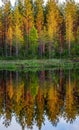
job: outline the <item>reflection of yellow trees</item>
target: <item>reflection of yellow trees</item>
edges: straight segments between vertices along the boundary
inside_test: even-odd
[[[10,79],[7,84],[7,92],[10,99],[12,99],[13,95],[13,87],[12,78],[12,74],[10,72]]]
[[[28,90],[26,94],[25,108],[26,118],[26,123],[28,127],[32,127],[33,123],[34,109],[34,99],[31,95],[30,91]]]
[[[10,100],[8,93],[8,86],[9,88],[8,83],[10,81],[7,81],[6,85],[4,80],[2,80],[0,88],[0,115],[4,114],[4,122],[3,122],[6,127],[10,125],[11,121],[12,113],[12,100]],[[3,110],[3,108],[4,108],[4,109]]]
[[[18,76],[16,82],[16,87],[14,91],[14,99],[13,97],[14,104],[13,108],[16,115],[16,118],[18,122],[19,122],[22,127],[26,126],[25,125],[25,110],[24,112],[25,108],[24,110],[25,106],[24,93],[24,82],[22,81],[19,82],[18,80]],[[17,83],[17,81],[18,81],[18,82]]]
[[[21,83],[17,85],[19,86],[16,86],[14,98],[15,105],[14,108],[17,116],[19,116],[21,111],[23,110],[21,109],[25,106],[24,101],[24,82]]]
[[[24,94],[24,82],[20,83],[22,84],[18,84],[20,85],[15,87],[17,87],[15,93],[16,97],[15,95],[16,99],[16,101],[18,104],[20,100]]]
[[[4,97],[5,105],[5,119],[4,123],[7,128],[9,125],[10,125],[12,117],[12,113],[13,101],[12,99],[13,95],[13,89],[12,80],[12,76],[10,72],[10,77],[7,81],[6,79],[5,90],[4,89],[5,93],[5,97],[4,95],[5,99]]]
[[[52,125],[56,125],[58,121],[58,117],[60,114],[61,108],[63,104],[63,102],[61,98],[60,99],[60,95],[57,90],[56,85],[54,88],[53,84],[51,84],[49,90],[48,88],[47,102],[47,113],[49,120],[52,120],[50,121],[54,124]]]
[[[48,76],[48,80],[46,80],[45,73],[43,72],[44,73],[40,73],[39,81],[36,73],[33,77],[33,73],[30,73],[29,77],[27,81],[27,85],[26,86],[26,81],[18,75],[20,73],[16,73],[16,75],[13,79],[12,73],[8,73],[9,76],[8,77],[6,80],[0,79],[0,116],[3,115],[4,115],[4,123],[6,127],[11,124],[12,114],[14,112],[16,119],[24,129],[25,125],[27,125],[28,128],[32,128],[33,126],[33,122],[35,121],[39,129],[41,129],[42,123],[44,123],[45,115],[47,115],[49,120],[51,121],[53,125],[56,125],[59,120],[60,115],[61,116],[64,116],[67,121],[73,121],[79,113],[78,111],[79,105],[79,88],[75,86],[78,86],[78,84],[77,80],[71,80],[70,73],[69,74],[69,80],[67,81],[63,80],[63,73],[62,71],[58,80],[58,76],[54,75],[53,74],[54,78],[52,78],[52,73]],[[66,85],[64,85],[65,83],[66,81]],[[43,82],[42,80],[43,78]]]
[[[76,110],[77,112],[76,107],[76,103],[73,93],[74,86],[73,85],[75,84],[71,83],[70,74],[69,75],[69,80],[66,85],[66,101],[65,112],[65,116],[67,117],[64,117],[68,119],[66,120],[72,122],[76,117]]]
[[[3,107],[4,95],[4,81],[2,80],[0,87],[0,117],[1,115],[2,113],[3,115]]]
[[[44,121],[44,104],[45,106],[44,102],[44,98],[42,89],[39,87],[38,92],[36,99],[36,108],[35,115],[35,119],[37,123],[37,125],[39,128],[40,130],[42,125],[42,124]]]

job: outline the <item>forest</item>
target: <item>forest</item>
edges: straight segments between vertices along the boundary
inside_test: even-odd
[[[61,4],[56,0],[48,0],[46,4],[45,5],[43,0],[16,0],[15,4],[16,5],[12,6],[10,0],[2,0],[3,4],[0,8],[0,58],[10,58],[29,59],[41,59],[62,58],[67,58],[72,57],[70,58],[77,57],[78,59],[79,53],[79,4],[77,3],[73,0],[66,0],[66,2]]]

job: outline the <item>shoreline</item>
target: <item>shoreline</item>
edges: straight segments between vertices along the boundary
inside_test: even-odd
[[[65,69],[69,69],[67,68],[71,69],[75,68],[79,68],[79,61],[76,61],[78,62],[71,60],[63,59],[59,60],[61,59],[48,59],[44,60],[0,60],[0,70],[17,70],[22,71],[30,69],[34,69],[38,70],[51,68],[51,69],[55,68],[59,69],[57,68]]]

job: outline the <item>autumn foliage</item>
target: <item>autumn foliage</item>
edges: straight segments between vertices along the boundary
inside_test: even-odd
[[[3,6],[0,7],[0,56],[6,57],[10,57],[27,58],[52,58],[62,56],[62,57],[71,56],[78,56],[79,54],[79,5],[73,0],[68,0],[64,3],[60,4],[57,0],[48,0],[46,4],[45,5],[43,0],[34,0],[36,1],[30,0],[16,0],[15,5],[12,7],[10,0],[5,0],[7,1],[3,1]]]

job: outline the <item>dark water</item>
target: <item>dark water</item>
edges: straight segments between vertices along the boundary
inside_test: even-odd
[[[79,130],[79,70],[49,70],[49,71],[29,72],[26,73],[22,72],[16,72],[0,71],[0,130],[31,130],[29,129],[37,130],[41,129],[42,130],[70,130],[68,129],[75,130]]]

